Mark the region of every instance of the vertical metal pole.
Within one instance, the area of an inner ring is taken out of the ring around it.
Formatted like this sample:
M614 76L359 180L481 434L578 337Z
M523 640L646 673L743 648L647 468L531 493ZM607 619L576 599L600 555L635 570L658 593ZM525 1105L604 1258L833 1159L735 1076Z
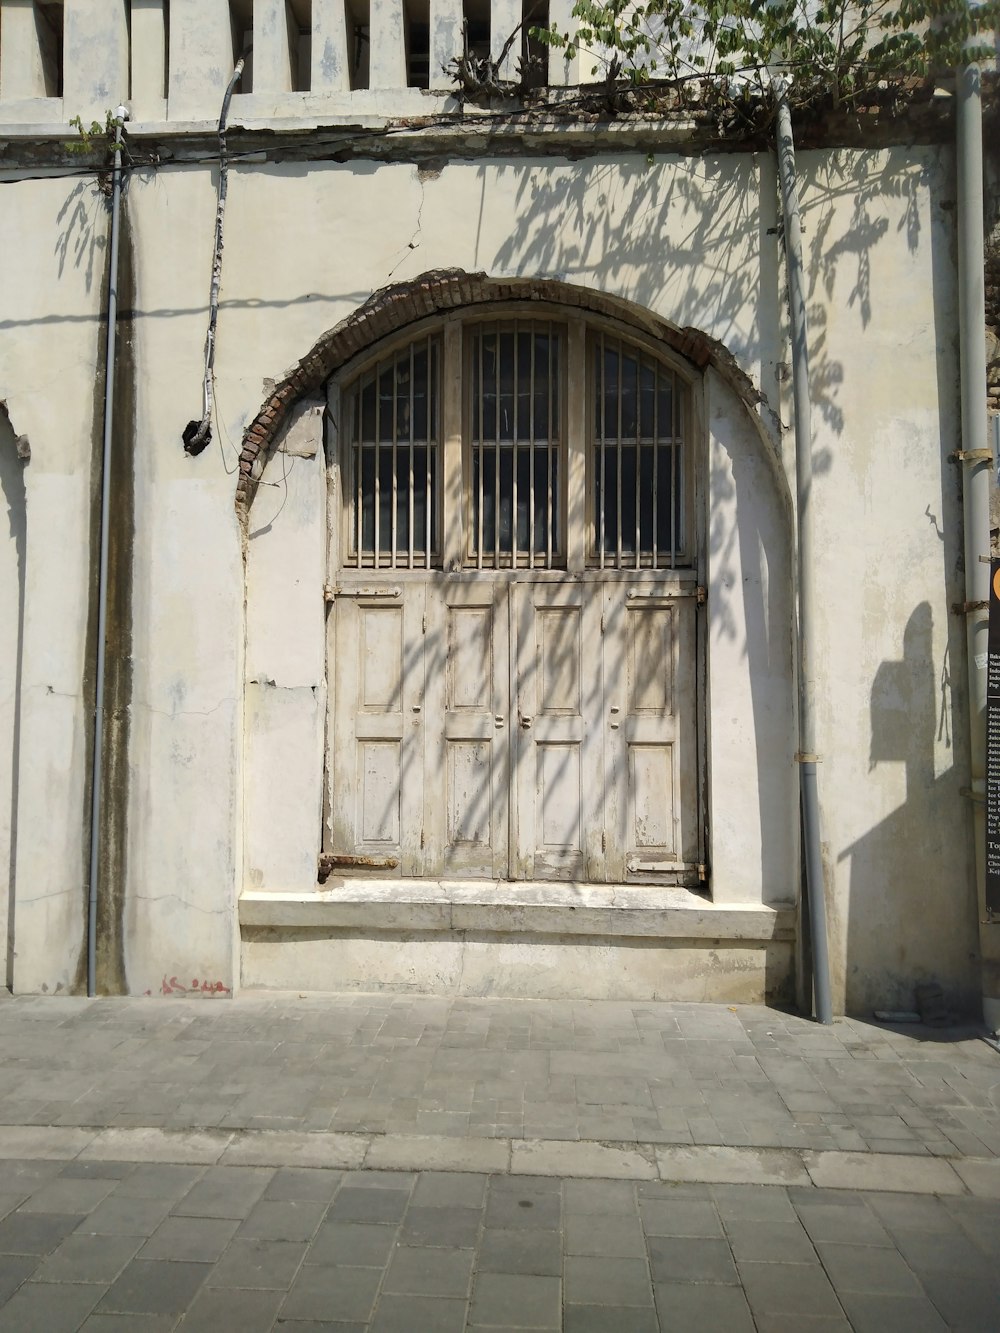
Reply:
M990 463L987 430L986 379L983 178L981 72L976 64L958 70L956 117L958 263L959 298L961 425L963 461L963 519L965 558L966 617L969 700L971 789L980 799L973 801L974 847L978 904L982 910L985 898L985 843L986 713L988 635L988 610L975 608L989 599L989 566L979 558L990 553L989 484ZM995 950L983 950L984 1012L988 1026L1000 1025L1000 996L990 976L996 973Z
M101 792L103 768L103 732L108 584L109 523L111 484L111 456L113 432L119 256L119 240L122 174L121 159L123 124L128 112L121 106L116 111L112 181L113 185L105 363L105 388L101 503L97 643L91 813L87 945L87 977L88 997L96 995L97 910L101 820Z
M832 1023L832 1014L817 778L817 759L815 737L815 661L813 525L811 498L812 476L812 442L808 339L803 271L801 219L797 194L793 135L785 82L776 80L777 108L777 145L788 278L792 345L797 506L799 754L801 813L809 920L812 947L815 1018L822 1024Z

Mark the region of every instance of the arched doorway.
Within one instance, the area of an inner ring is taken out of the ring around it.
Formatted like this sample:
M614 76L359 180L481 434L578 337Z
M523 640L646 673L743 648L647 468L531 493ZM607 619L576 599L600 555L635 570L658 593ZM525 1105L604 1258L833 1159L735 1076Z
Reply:
M705 875L699 651L702 593L699 485L700 379L663 340L612 315L513 295L414 322L346 360L328 382L330 521L328 672L330 695L324 852L339 874L700 886Z

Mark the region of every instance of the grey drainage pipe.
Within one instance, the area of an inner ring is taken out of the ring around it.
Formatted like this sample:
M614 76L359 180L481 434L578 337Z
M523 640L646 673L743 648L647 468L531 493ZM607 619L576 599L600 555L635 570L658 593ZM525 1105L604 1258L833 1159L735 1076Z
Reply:
M92 997L96 994L97 905L101 822L101 791L103 767L103 728L106 661L106 635L108 588L109 521L111 484L111 453L113 430L116 350L120 215L122 174L121 163L123 125L129 114L126 106L116 108L114 154L107 327L100 533L99 581L91 819L87 949L87 994Z
M814 1012L819 1023L832 1024L832 1013L817 778L817 758L815 742L815 666L813 526L811 507L812 467L812 439L808 341L803 271L801 223L797 193L793 134L785 81L776 79L777 111L777 147L788 276L792 350L797 507L799 753L801 821L813 966Z
M973 810L978 903L982 905L985 895L985 841L986 711L988 631L989 566L980 559L989 553L989 490L990 454L987 437L984 260L983 177L981 77L979 67L972 64L958 71L956 120L961 419L961 456L963 467L963 510L967 647L969 690L971 787L974 797ZM983 996L988 1027L1000 1025L1000 996Z

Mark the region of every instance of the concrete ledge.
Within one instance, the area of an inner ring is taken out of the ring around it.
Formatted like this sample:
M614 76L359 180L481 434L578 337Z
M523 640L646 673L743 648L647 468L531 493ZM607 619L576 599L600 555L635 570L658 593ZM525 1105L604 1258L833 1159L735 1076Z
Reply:
M697 940L790 941L794 938L795 914L793 907L778 909L762 905L715 903L682 888L539 882L407 880L397 879L346 880L339 878L310 893L245 890L239 903L240 925L260 927L310 927L380 931L467 931L528 934Z
M693 1183L792 1186L950 1196L971 1194L983 1198L1000 1197L1000 1159L950 1159L893 1154L642 1143L334 1133L261 1130L228 1131L133 1128L85 1129L42 1126L0 1126L0 1160L71 1160L175 1163L196 1165L322 1167L356 1170L444 1171Z

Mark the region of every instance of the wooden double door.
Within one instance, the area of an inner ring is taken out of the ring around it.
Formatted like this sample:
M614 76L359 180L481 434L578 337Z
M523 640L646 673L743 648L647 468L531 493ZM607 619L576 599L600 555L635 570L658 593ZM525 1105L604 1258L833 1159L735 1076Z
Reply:
M696 646L697 594L694 577L592 573L577 577L533 572L428 573L344 571L334 592L329 625L330 704L327 850L342 873L373 871L415 877L610 882L697 883L700 863Z

